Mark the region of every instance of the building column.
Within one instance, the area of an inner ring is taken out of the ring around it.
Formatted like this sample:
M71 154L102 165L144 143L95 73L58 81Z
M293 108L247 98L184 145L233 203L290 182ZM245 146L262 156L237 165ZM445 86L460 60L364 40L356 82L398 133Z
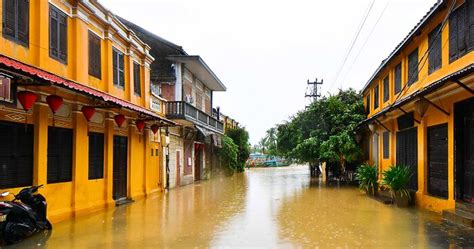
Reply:
M150 141L150 135L149 137L150 132L149 128L145 128L143 131L143 135L140 135L144 141L144 178L145 194L147 195L151 193L150 182L149 170L148 170L151 164L150 152L151 148Z
M427 164L427 142L426 119L422 118L420 119L420 123L417 128L417 141L418 145L417 149L418 159L418 189L417 193L426 194L427 192L427 179L428 175Z
M455 136L454 130L455 126L454 117L454 108L452 108L450 114L448 118L448 201L452 202L454 205L455 197L455 163L455 152L454 148Z
M105 157L104 178L106 186L105 189L105 196L107 204L114 204L113 195L113 152L114 130L114 120L111 118L106 118L105 123L105 127L104 142L106 149Z
M86 120L83 116L82 112L78 111L73 111L73 143L73 170L72 174L73 178L73 203L72 203L75 213L79 212L83 209L87 208L87 196L83 195L87 192L88 170L88 161L89 163L88 154L88 124Z
M34 107L34 175L33 177L35 185L47 185L47 156L48 134L48 120L49 108L46 104L37 102Z

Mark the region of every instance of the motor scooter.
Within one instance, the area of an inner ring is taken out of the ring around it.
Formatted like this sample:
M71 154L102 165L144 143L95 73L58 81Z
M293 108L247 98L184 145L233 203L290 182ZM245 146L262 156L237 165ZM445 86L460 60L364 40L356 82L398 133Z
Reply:
M0 244L14 244L38 232L46 230L52 230L52 226L47 217L47 203L45 198L40 194L35 192L44 185L41 185L24 188L16 195L12 194L15 198L11 201L0 201ZM0 197L4 198L10 195L10 192L5 192L0 194Z

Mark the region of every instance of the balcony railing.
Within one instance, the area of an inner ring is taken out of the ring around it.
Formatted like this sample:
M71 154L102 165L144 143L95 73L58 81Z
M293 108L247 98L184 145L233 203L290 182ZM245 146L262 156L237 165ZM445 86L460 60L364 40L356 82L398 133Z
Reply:
M214 118L202 111L196 108L190 104L183 101L173 101L166 103L166 116L171 119L181 119L190 121L194 123L202 126L209 129L222 133L224 132L224 127L223 123Z

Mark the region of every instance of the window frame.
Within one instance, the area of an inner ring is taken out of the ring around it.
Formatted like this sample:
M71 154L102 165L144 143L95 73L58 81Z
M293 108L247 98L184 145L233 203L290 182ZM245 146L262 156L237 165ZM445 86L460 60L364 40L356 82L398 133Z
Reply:
M91 180L104 179L104 170L105 162L104 164L105 154L105 137L104 133L94 132L89 132L88 135L89 142L88 154L89 164L88 168L89 170L88 175L88 179ZM102 159L98 165L95 165L96 160L91 160L91 157L94 157L97 156ZM91 142L98 142L98 140L92 140L90 139L95 139L99 139L99 140L100 141L102 146L99 145L101 144L96 145L93 149L91 145ZM98 155L94 155L94 153L98 153Z
M67 128L48 126L48 137L47 160L47 183L50 184L72 182L73 176L73 150L74 142L73 129ZM62 161L58 164L52 164L52 158L67 159L71 165L67 165ZM60 147L63 151L62 150L58 157L52 150ZM53 174L50 173L54 166L57 171L57 177L53 179ZM56 139L61 138L60 145L58 145L58 141L56 140L52 144L52 136ZM64 177L61 174L65 172L69 174ZM70 135L70 141L66 140ZM54 135L51 131L55 130ZM70 148L66 148L65 146L70 146ZM64 169L64 167L68 167L68 169ZM53 144L58 147L52 146ZM66 158L68 156L71 158Z
M394 94L398 94L401 92L402 88L402 62L401 62L397 64L394 69ZM397 70L399 73L398 82L397 79Z
M134 79L133 77L134 83L134 92L135 96L137 96L141 97L141 70L142 72L141 66L139 63L135 62L133 62L133 71Z
M369 91L366 97L366 113L369 114L370 114L371 108L371 100L370 91Z
M383 83L383 100L384 104L386 102L390 99L390 81L389 76L390 76L389 74L384 78Z
M118 88L123 89L125 89L125 57L123 52L118 49L114 47L112 47L113 51L112 52L113 60L112 64L113 68L113 85ZM122 78L123 80L124 81L120 82L120 74L122 74ZM120 59L122 63L122 68L120 68Z
M89 63L88 74L93 77L100 79L102 78L102 54L101 37L96 34L90 30L88 32L88 39L89 59ZM95 57L91 56L95 52ZM97 45L97 47L93 47L93 46ZM98 51L91 51L93 50L97 50Z
M407 74L408 76L407 82L408 86L410 86L417 82L419 79L419 49L417 46L408 56L408 70ZM413 61L416 54L416 60L414 63ZM416 76L417 77L412 77L412 76Z
M441 35L440 28L441 30L441 25L439 25L433 29L428 35L428 48L429 52L428 57L428 74L430 74L437 71L438 70L442 67L442 46ZM436 36L436 38L433 37Z
M30 27L29 23L30 17L30 1L28 0L14 0L14 35L12 36L6 33L6 31L5 33L7 20L6 21L7 5L4 3L8 0L2 0L2 36L6 39L14 42L18 44L27 48L29 48L29 35ZM24 1L27 6L27 10L25 19L25 26L26 24L25 31L26 31L25 36L26 36L25 41L21 40L19 37L19 10L20 2L18 1Z
M62 63L67 65L68 57L68 15L58 8L50 3L49 6L49 54L50 58L54 59ZM54 55L52 45L53 45L52 36L52 17L52 13L53 11L57 13L57 19L56 17L57 27L57 35L56 39L57 39L56 43L57 55ZM65 20L65 45L66 47L64 51L61 45L62 43L61 36L62 38L61 23L62 18L66 19ZM60 58L63 53L66 58Z
M377 84L374 88L374 110L376 110L379 106L379 84Z

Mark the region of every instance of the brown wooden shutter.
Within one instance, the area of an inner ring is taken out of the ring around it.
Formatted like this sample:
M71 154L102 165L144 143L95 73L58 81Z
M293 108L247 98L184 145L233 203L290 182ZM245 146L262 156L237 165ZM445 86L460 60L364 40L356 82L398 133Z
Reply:
M429 33L428 38L429 49L428 62L428 69L429 73L431 73L435 71L440 68L441 68L441 41L440 37L441 35L440 30L441 26L439 24L434 30Z
M468 36L465 35L468 33L467 18L467 11L466 4L464 4L459 7L458 14L458 53L462 54L466 52L467 48L467 40Z
M468 16L469 34L469 48L470 50L474 49L474 0L469 0L467 1L468 7Z
M399 63L395 68L395 79L394 90L395 94L398 94L401 90L401 63Z
M65 62L67 61L68 49L67 29L67 16L61 13L60 17L59 18L59 37L60 41L59 46L59 59Z
M89 32L89 74L95 77L100 79L101 77L101 41L100 37L99 37L90 31Z
M414 51L409 54L408 63L408 85L410 85L417 81L418 81L418 49L417 47Z
M104 133L98 133L90 132L89 135L89 179L99 179L103 178L104 166Z
M18 0L18 5L17 34L18 34L17 38L19 42L28 45L29 41L29 0Z
M59 34L58 25L58 14L56 10L54 8L50 7L50 26L49 30L50 34L50 55L54 58L58 58L59 54L58 49L58 32Z
M73 139L73 133L72 129L68 129L55 127L49 127L48 129L47 168L47 182L49 183L68 182L72 180L72 161Z
M114 47L113 52L113 83L114 85L118 85L118 52L117 52Z
M17 0L4 0L3 3L4 4L3 9L3 34L6 36L11 37L15 37L16 30L15 29L15 11L16 13L15 2Z
M134 92L136 95L141 96L141 87L140 66L138 63L134 63Z

